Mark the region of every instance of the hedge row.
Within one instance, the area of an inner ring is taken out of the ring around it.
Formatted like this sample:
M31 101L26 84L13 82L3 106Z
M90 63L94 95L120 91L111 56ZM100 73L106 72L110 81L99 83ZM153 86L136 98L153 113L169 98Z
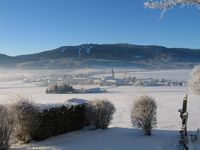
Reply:
M115 111L114 105L110 102L106 100L97 100L88 102L86 100L81 103L75 103L69 102L62 104L56 105L50 106L52 105L37 105L27 100L27 98L21 97L22 100L12 104L11 109L12 114L14 122L13 130L13 136L15 137L15 141L23 143L27 143L32 140L36 140L37 141L41 140L61 134L66 133L73 131L82 129L84 127L92 125L97 129L98 128L106 129L110 122Z
M55 108L46 109L39 113L38 118L39 118L38 129L34 134L33 136L33 140L41 140L64 133L70 132L72 131L79 130L84 127L84 123L83 125L84 119L84 110L85 106L84 105L66 106L65 105Z

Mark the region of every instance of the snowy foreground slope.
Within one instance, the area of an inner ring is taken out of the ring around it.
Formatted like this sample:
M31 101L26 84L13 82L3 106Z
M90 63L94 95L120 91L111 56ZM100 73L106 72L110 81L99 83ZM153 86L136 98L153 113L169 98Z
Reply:
M25 145L20 145L10 148L13 150L32 150L30 149L39 150L147 150L175 150L179 149L178 145L179 133L178 131L181 126L181 121L177 110L181 108L183 98L188 92L187 87L136 87L132 86L112 87L108 88L108 93L98 94L73 94L49 95L45 94L45 88L26 84L20 85L19 81L15 81L16 88L10 85L14 85L9 82L5 82L0 88L0 94L1 98L0 103L8 103L11 101L5 101L17 93L23 93L31 97L33 101L40 103L52 103L63 102L71 98L81 98L90 100L100 98L105 98L113 102L116 108L116 113L114 114L114 118L108 130L93 130L85 129L51 138L40 142L35 142ZM148 137L144 136L142 131L137 129L132 128L130 120L130 113L131 107L136 97L141 95L146 94L155 98L158 105L157 118L158 123L156 128L153 131L152 136ZM189 114L188 129L191 131L196 131L200 126L200 96L189 93L188 110ZM178 76L173 76L178 80L180 78L187 80L189 72L181 72L177 71ZM153 72L149 73L145 72L146 73L136 73L142 76L153 76L157 75L162 77L161 73ZM177 72L174 71L170 73L168 72L164 72L163 77L168 73L170 78ZM194 145L192 149L196 150L200 150L200 145Z
M144 150L148 149L153 150L172 150L178 149L178 141L179 135L178 131L180 127L181 123L177 110L181 107L182 103L182 98L187 92L187 88L169 87L154 87L145 88L123 87L116 88L110 89L110 93L106 94L99 94L77 95L55 95L51 98L48 96L40 94L36 94L33 96L39 103L40 99L46 100L51 102L57 99L62 100L68 99L74 97L90 99L97 98L107 98L113 102L117 110L111 125L108 130L96 130L91 131L87 129L71 133L48 139L44 141L34 143L34 142L28 145L20 146L12 149L47 149L52 150L56 149L69 150L122 150L130 150L134 149L139 150ZM158 123L157 127L153 131L153 135L150 137L145 137L142 131L132 128L130 120L130 109L135 97L142 94L147 94L155 97L158 104ZM189 109L189 130L193 131L200 127L200 116L198 115L200 112L200 102L198 96L190 95L190 100L188 105Z
M139 131L128 128L119 128L115 127L104 131L105 130L89 131L80 131L58 136L54 138L49 139L45 141L36 143L29 144L28 146L24 146L23 148L17 148L22 150L25 149L37 149L37 150L41 149L58 150L56 149L71 150L147 150L145 149L152 150L174 150L178 149L178 146L176 141L178 137L176 131L170 131L158 130L150 137L144 137Z

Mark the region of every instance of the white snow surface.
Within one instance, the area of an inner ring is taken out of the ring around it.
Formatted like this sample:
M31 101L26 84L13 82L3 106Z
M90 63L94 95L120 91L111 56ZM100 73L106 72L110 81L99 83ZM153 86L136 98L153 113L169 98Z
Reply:
M15 94L23 94L31 98L32 101L43 104L61 104L72 98L87 100L100 99L107 99L114 103L116 110L114 117L108 129L106 130L95 130L85 129L53 137L43 141L37 142L32 142L26 145L16 145L11 147L12 150L90 150L166 150L174 150L179 149L178 145L179 135L179 130L181 126L181 120L178 111L182 106L183 97L187 94L189 94L188 107L189 116L188 125L188 131L196 131L200 126L200 96L190 93L187 87L137 87L131 86L111 87L107 88L108 93L90 94L45 94L45 87L38 87L31 83L27 83L25 84L21 82L21 76L31 76L34 71L30 72L22 71L16 71L17 80L2 80L9 77L6 76L6 71L2 71L2 77L0 74L0 79L1 83L0 88L0 103L6 104L13 102L13 98ZM152 136L148 137L144 136L142 131L132 127L130 117L131 107L137 97L144 94L149 95L155 98L158 106L157 113L157 127L152 132ZM184 71L178 70L174 71L168 70L170 71L164 71L162 76L162 71L140 72L136 72L133 74L140 74L140 76L157 76L165 78L165 76L171 78L184 80L187 81L189 77L189 71ZM200 147L199 143L195 143L192 148L194 150L199 150ZM68 71L71 73L83 73L85 70ZM91 87L93 85L81 85L81 87ZM88 70L84 73L93 72L96 70ZM46 70L42 73L48 74ZM11 71L8 73L12 72L12 77L14 73ZM116 75L120 76L120 72ZM62 70L61 73L65 73Z
M74 98L67 100L63 102L57 103L50 103L42 104L38 103L36 104L38 107L40 111L45 110L47 110L53 108L57 108L63 106L65 106L69 108L72 106L83 104L87 103L87 100L81 99Z

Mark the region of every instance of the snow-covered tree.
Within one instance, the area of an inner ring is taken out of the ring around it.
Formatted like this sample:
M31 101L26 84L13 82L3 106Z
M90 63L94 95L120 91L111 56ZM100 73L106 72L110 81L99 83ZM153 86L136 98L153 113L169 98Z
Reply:
M131 118L133 126L135 127L142 128L144 131L145 135L151 135L151 131L154 126L155 126L157 122L156 113L157 109L157 105L154 99L154 98L147 96L142 96L137 99L132 108L131 114Z
M154 9L160 9L162 12L162 16L164 12L168 9L170 9L177 6L183 7L184 6L195 6L200 7L200 0L149 0L144 3L145 8Z
M18 95L20 96L16 96L16 102L11 105L11 113L14 119L14 123L15 127L14 129L15 135L16 140L20 142L28 143L31 139L32 140L33 135L37 128L38 123L38 119L39 111L36 105L37 104L32 103L28 97L22 96Z
M5 150L9 149L10 139L13 126L12 125L12 120L10 114L9 116L8 108L7 108L4 106L0 105L0 150Z
M99 100L97 100L89 101L87 105L86 106L86 115L85 113L86 120L88 124L89 125L93 125L97 128L106 129L110 123L113 117L114 112L115 114L115 109L114 104L107 100L101 99Z
M200 95L200 65L196 65L192 71L191 78L189 81L189 86L190 90L194 92L195 93Z

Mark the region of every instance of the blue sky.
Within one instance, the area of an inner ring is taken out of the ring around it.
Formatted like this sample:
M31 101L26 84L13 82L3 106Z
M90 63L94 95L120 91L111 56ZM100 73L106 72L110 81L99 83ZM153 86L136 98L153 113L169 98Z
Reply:
M200 10L193 7L189 8L174 9L167 12L163 20L159 21L160 14L159 10L148 10L143 7L144 0L0 0L0 53L11 55L15 55L33 53L52 49L66 45L77 45L85 43L124 43L148 45L160 45L170 47L177 47L200 48Z

